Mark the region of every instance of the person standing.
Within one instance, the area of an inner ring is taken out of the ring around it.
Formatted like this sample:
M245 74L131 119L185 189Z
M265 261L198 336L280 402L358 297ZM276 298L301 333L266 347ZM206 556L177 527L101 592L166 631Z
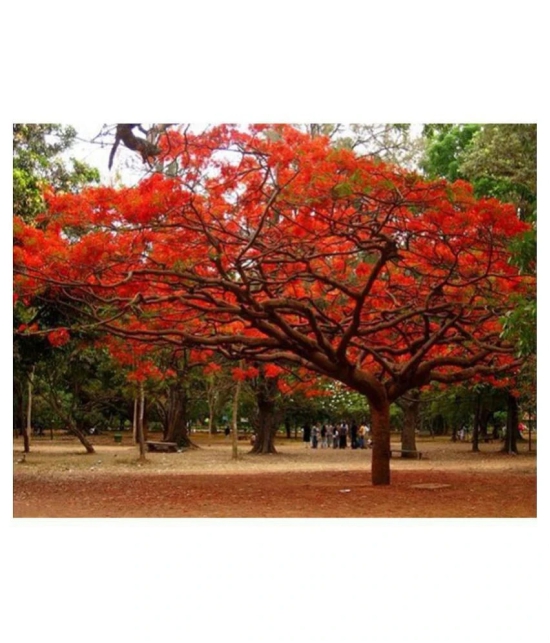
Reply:
M340 426L338 431L339 437L339 448L341 449L346 448L347 444L347 427L346 425L343 421Z
M351 427L350 431L351 437L351 448L353 449L357 449L358 445L358 427L355 421L353 421Z
M318 445L319 433L319 428L315 424L312 429L312 436L311 440L312 442L312 448L317 449Z
M334 449L337 449L339 445L339 439L338 430L336 425L332 425L331 427L332 439L332 445Z
M311 440L311 428L309 424L310 423L306 423L303 428L303 443L304 441L306 447L308 446Z
M326 428L326 438L327 448L328 448L333 445L332 444L331 426L330 423L327 423Z
M358 448L363 449L365 448L365 426L363 422L359 427L358 434Z

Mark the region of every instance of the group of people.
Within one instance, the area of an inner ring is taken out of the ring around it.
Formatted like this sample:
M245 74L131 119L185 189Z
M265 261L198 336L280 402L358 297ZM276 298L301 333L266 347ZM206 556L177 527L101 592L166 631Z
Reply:
M303 440L306 446L313 448L347 448L348 444L353 449L361 448L359 449L369 448L373 445L370 436L370 428L368 424L364 423L359 425L353 421L350 425L346 421L336 424L324 424L320 427L317 423L312 426L306 423L303 428Z

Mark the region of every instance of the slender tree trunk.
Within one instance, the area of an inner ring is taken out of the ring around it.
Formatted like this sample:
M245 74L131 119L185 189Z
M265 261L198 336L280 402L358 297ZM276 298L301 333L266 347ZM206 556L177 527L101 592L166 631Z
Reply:
M490 411L482 406L480 410L479 418L480 432L480 436L485 440L489 438L488 431L488 426L491 415Z
M402 407L404 410L404 423L402 431L402 449L405 451L417 451L416 440L416 432L420 425L420 391L414 390L407 394L407 399L401 399ZM401 457L414 457L414 454L403 453Z
M238 423L239 401L241 388L242 384L241 380L237 380L233 399L232 408L232 459L238 459Z
M213 408L209 405L209 409L208 428L208 444L210 445L212 440L212 436L214 432L213 429L214 412Z
M94 454L95 450L85 433L78 428L71 412L67 413L63 409L62 404L54 391L50 387L50 393L47 398L48 403L65 425L67 429L78 438L86 450L90 454Z
M518 431L519 419L519 415L518 400L512 393L508 392L507 397L507 416L505 442L502 451L509 454L517 454L518 452L516 438L516 432Z
M372 426L372 439L373 443L372 456L371 477L373 485L390 485L390 405L387 401L377 406L369 402Z
M93 446L89 440L84 432L80 430L72 420L69 421L68 427L71 432L79 439L89 454L94 454L95 450Z
M18 437L23 435L26 420L25 397L24 392L25 388L21 383L20 379L14 377L13 388L14 403L13 426L13 436L16 440Z
M139 449L139 460L146 460L145 436L144 431L144 412L145 400L144 387L143 382L140 382L139 397L139 413L138 417L137 426Z
M138 396L137 394L134 396L133 411L132 432L134 445L138 443L138 428L137 430L138 422Z
M208 421L208 444L210 444L212 436L217 433L217 426L215 426L215 421L217 406L217 401L218 395L216 385L216 379L214 375L212 378L207 381L207 386L206 395L207 399L209 416Z
M474 417L474 422L472 434L472 452L479 452L479 433L480 427L481 405L481 397L479 393L476 402L475 412Z
M32 431L32 411L33 393L33 389L35 370L35 366L34 364L29 375L27 391L27 403L26 422L23 434L24 446L24 453L30 453L30 439Z

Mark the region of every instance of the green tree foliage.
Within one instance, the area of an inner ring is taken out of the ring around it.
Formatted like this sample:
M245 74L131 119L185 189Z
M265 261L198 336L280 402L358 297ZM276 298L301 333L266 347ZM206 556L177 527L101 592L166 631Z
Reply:
M472 182L477 197L492 197L515 204L520 218L531 224L531 228L521 237L514 241L511 249L513 254L512 261L526 274L535 274L537 246L536 232L537 196L537 124L496 124L474 125L448 124L447 125L426 125L423 132L427 140L425 157L421 165L425 172L433 177L439 176L452 180L462 178ZM537 303L534 294L530 297L517 297L515 309L508 314L504 322L504 334L517 345L518 354L526 359L518 379L523 406L533 407L532 399L536 385L536 337Z
M537 128L535 124L489 124L481 127L472 138L460 165L460 171L468 180L472 181L480 196L492 196L501 200L516 203L520 211L521 218L532 222L536 206L537 178Z
M49 358L40 362L37 371L36 393L54 412L61 427L71 429L77 428L87 433L92 427L103 429L107 427L118 427L131 418L132 408L132 399L122 370L113 361L105 350L90 346L85 341L71 341L65 346L52 349Z
M421 168L429 178L435 178L442 177L452 181L465 177L461 166L474 137L480 131L480 126L475 124L432 124L424 126L424 136L426 140L425 156L420 164Z
M65 160L62 156L75 143L76 135L74 128L57 124L13 124L13 213L30 223L44 208L43 190L48 185L58 190L75 191L92 182L99 182L99 171L75 159ZM54 349L44 337L28 336L14 333L14 425L24 426L23 409L27 378L35 365L41 365L38 371L48 372L47 364L53 359ZM13 318L14 330L47 320L58 324L59 311L55 302L44 299L40 301L16 301Z
M460 178L472 182L477 197L492 197L515 204L522 219L532 224L532 228L512 244L513 261L525 273L536 274L536 213L537 191L537 124L434 124L423 127L426 140L426 151L420 167L432 178L442 177L452 181ZM535 299L518 299L516 310L507 317L505 325L508 337L517 343L519 353L524 356L536 352L536 316L537 308Z
M473 139L461 164L461 170L466 178L472 182L479 195L492 196L501 200L514 203L518 209L518 216L532 225L531 229L513 244L513 261L526 273L535 274L536 270L537 153L537 124L490 124L482 127ZM519 353L524 356L536 353L536 325L537 307L535 298L518 299L516 309L506 318L505 333L517 343Z
M76 139L76 131L72 127L55 124L13 124L13 213L30 222L43 208L44 204L42 194L45 185L50 185L59 190L74 191L83 186L100 180L99 171L73 158L66 162L61 155L73 146Z

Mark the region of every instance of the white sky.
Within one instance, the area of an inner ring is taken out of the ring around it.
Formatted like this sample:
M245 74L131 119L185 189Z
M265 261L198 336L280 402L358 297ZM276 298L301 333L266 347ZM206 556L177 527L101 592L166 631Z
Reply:
M114 141L114 124L109 124L105 129L105 124L88 121L69 122L77 130L77 139L74 145L63 155L68 158L74 157L89 164L99 170L104 184L109 184L118 178L125 184L134 184L147 173L147 168L136 153L129 150L121 143L117 148L111 171L108 167L109 157ZM422 125L413 123L411 129L413 136L420 136ZM192 129L198 131L207 127L207 123L192 123ZM102 136L97 136L107 129L111 130Z

